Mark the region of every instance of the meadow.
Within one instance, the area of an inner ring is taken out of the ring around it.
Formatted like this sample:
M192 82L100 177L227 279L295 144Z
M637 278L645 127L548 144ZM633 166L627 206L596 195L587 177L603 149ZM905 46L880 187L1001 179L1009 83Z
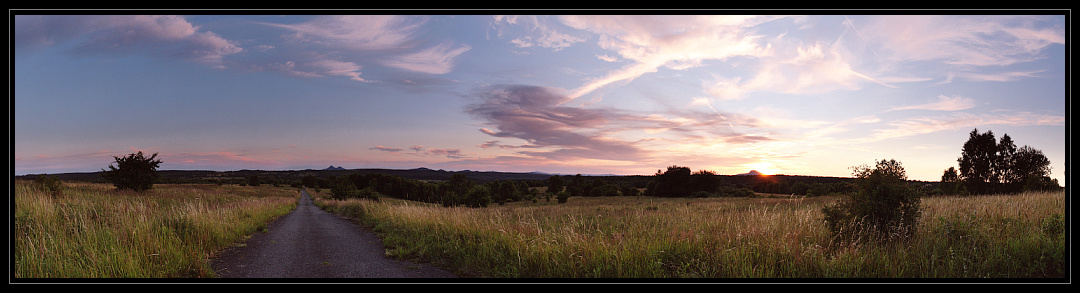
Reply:
M768 197L734 198L572 197L568 203L522 201L484 208L446 207L387 198L377 201L356 199L332 200L316 194L316 203L331 211L359 221L383 235L388 254L407 259L435 262L464 276L489 278L706 278L741 280L768 278L774 280L895 278L944 280L978 278L1003 279L1064 278L1067 262L1065 191L959 197L943 196L922 198L923 211L916 235L903 241L884 243L871 241L835 242L822 220L821 207L840 198L836 196L793 198Z
M678 278L710 278L743 281L763 278L774 280L830 279L863 280L869 278L1057 280L1066 276L1067 257L1066 191L976 196L939 196L922 198L923 211L915 236L899 242L879 243L873 241L835 242L822 220L821 208L839 196L797 197L662 198L641 196L595 197L571 197L568 203L519 201L480 208L451 207L385 197L377 201L361 199L332 200L326 190L310 190L317 204L330 211L355 220L379 233L391 257L435 263L468 278L635 278L639 280ZM64 182L58 194L35 186L33 182L15 179L11 230L14 278L194 278L215 277L208 261L220 250L238 244L273 220L295 209L298 189L289 187L200 184L159 184L145 193L118 191L108 184Z
M117 191L111 184L62 182L60 192L52 192L25 180L13 180L11 227L13 278L185 278L214 276L209 260L215 252L243 241L245 237L263 229L272 220L289 212L296 206L300 190L288 187L199 184L158 184L146 192Z

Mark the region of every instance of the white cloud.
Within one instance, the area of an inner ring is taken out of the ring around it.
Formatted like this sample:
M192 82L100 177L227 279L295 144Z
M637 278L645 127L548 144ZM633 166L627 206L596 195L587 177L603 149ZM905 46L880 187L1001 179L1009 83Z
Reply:
M629 60L635 63L588 82L575 90L571 97L575 98L612 83L632 80L646 73L656 72L661 66L679 70L700 66L704 60L723 60L738 56L759 57L771 54L767 46L763 44L760 36L749 33L743 29L775 19L771 17L745 16L647 16L643 15L623 16L602 16L574 15L559 18L567 26L597 34L599 47L617 53L621 59Z

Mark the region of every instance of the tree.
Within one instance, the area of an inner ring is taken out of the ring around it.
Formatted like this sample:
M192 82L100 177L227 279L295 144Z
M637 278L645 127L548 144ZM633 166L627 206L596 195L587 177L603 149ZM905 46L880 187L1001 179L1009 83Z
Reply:
M247 180L248 185L253 186L259 186L261 183L260 177L256 175L252 175L248 177Z
M584 178L581 174L577 174L572 177L570 181L566 186L566 190L570 196L576 196L581 197L587 195L587 183Z
M475 185L466 193L463 204L470 207L485 207L492 202L491 192L486 185Z
M564 184L560 175L554 175L547 179L547 194L556 194L563 190Z
M1049 160L1038 150L1026 145L1018 149L1012 139L1006 134L1002 136L1000 142L995 143L993 132L979 133L976 128L970 134L963 147L961 156L958 160L960 167L959 181L962 182L962 187L973 194L983 194L997 192L1020 192L1032 178L1046 177L1050 172Z
M874 239L884 240L901 238L914 235L918 218L921 213L919 192L906 182L906 172L899 161L891 160L880 160L873 169L866 166L854 167L854 175L857 179L856 184L857 190L851 197L837 204L825 206L822 210L825 216L825 220L831 232L841 240L857 239L863 236L870 236Z
M677 166L673 165L668 167L667 171L662 173L658 170L655 176L646 190L646 195L650 196L665 197L687 197L691 195L690 187L690 181L691 173L690 168Z
M318 179L316 176L312 175L305 175L301 177L301 182L302 186L311 187L313 188L318 187Z
M102 170L104 179L113 184L119 189L128 189L136 191L143 191L151 188L158 177L156 170L162 162L161 160L155 160L157 153L155 153L148 158L140 151L134 154L130 154L125 157L118 157L114 156L116 166L109 165L109 171Z
M1013 162L1013 172L1017 178L1017 182L1022 182L1027 180L1032 177L1038 177L1036 178L1047 177L1050 173L1050 161L1041 151L1025 145L1016 151Z
M950 167L945 170L942 176L940 186L942 193L947 194L963 194L963 185L959 183L960 179L955 167Z
M1013 185L1021 182L1024 178L1018 175L1015 169L1015 161L1017 153L1016 145L1008 134L1004 134L997 146L997 160L994 167L996 175L995 177L1002 183L1009 185Z
M995 176L994 167L997 162L997 143L992 132L980 133L975 129L969 134L969 138L963 146L961 157L958 159L960 175L969 191L977 194L990 192L989 183L996 183L997 179Z

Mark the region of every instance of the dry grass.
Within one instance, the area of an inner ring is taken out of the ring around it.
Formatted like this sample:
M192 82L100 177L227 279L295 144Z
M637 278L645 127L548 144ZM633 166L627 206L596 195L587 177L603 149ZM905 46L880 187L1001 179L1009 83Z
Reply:
M836 197L821 197L804 199L750 198L669 199L638 197L573 198L566 204L520 202L483 208L449 208L385 199L379 202L359 200L337 201L317 200L328 209L360 219L385 234L390 253L403 257L440 261L463 272L482 277L538 278L659 278L682 277L721 278L878 278L1061 277L1064 272L1064 236L1045 232L1047 225L1054 226L1064 211L1064 192L972 197L935 197L922 200L926 209L915 239L893 244L856 243L843 246L834 245L827 229L822 222L821 207Z
M267 187L247 187L185 184L181 185L160 184L145 193L117 191L110 185L64 182L61 194L55 195L35 187L31 182L16 180L14 188L13 263L15 278L140 278L213 277L207 262L212 253L258 230L271 220L290 211L295 207L298 192L294 189Z

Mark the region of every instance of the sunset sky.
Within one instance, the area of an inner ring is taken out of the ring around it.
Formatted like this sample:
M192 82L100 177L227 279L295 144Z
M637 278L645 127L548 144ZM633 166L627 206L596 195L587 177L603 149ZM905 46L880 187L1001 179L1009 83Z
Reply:
M875 160L897 159L913 180L939 181L944 169L954 167L971 130L1009 135L1018 147L1027 145L1040 150L1051 160L1051 176L1065 185L1067 96L1066 19L1063 11L984 12L991 15L807 15L780 16L732 15L583 15L281 15L282 11L266 11L266 15L97 15L59 16L47 11L12 11L10 33L13 174L100 172L118 156L136 152L159 153L162 170L291 170L326 167L460 170L637 175L650 175L673 164L727 175L757 170L761 173L849 177L853 166L874 164Z

